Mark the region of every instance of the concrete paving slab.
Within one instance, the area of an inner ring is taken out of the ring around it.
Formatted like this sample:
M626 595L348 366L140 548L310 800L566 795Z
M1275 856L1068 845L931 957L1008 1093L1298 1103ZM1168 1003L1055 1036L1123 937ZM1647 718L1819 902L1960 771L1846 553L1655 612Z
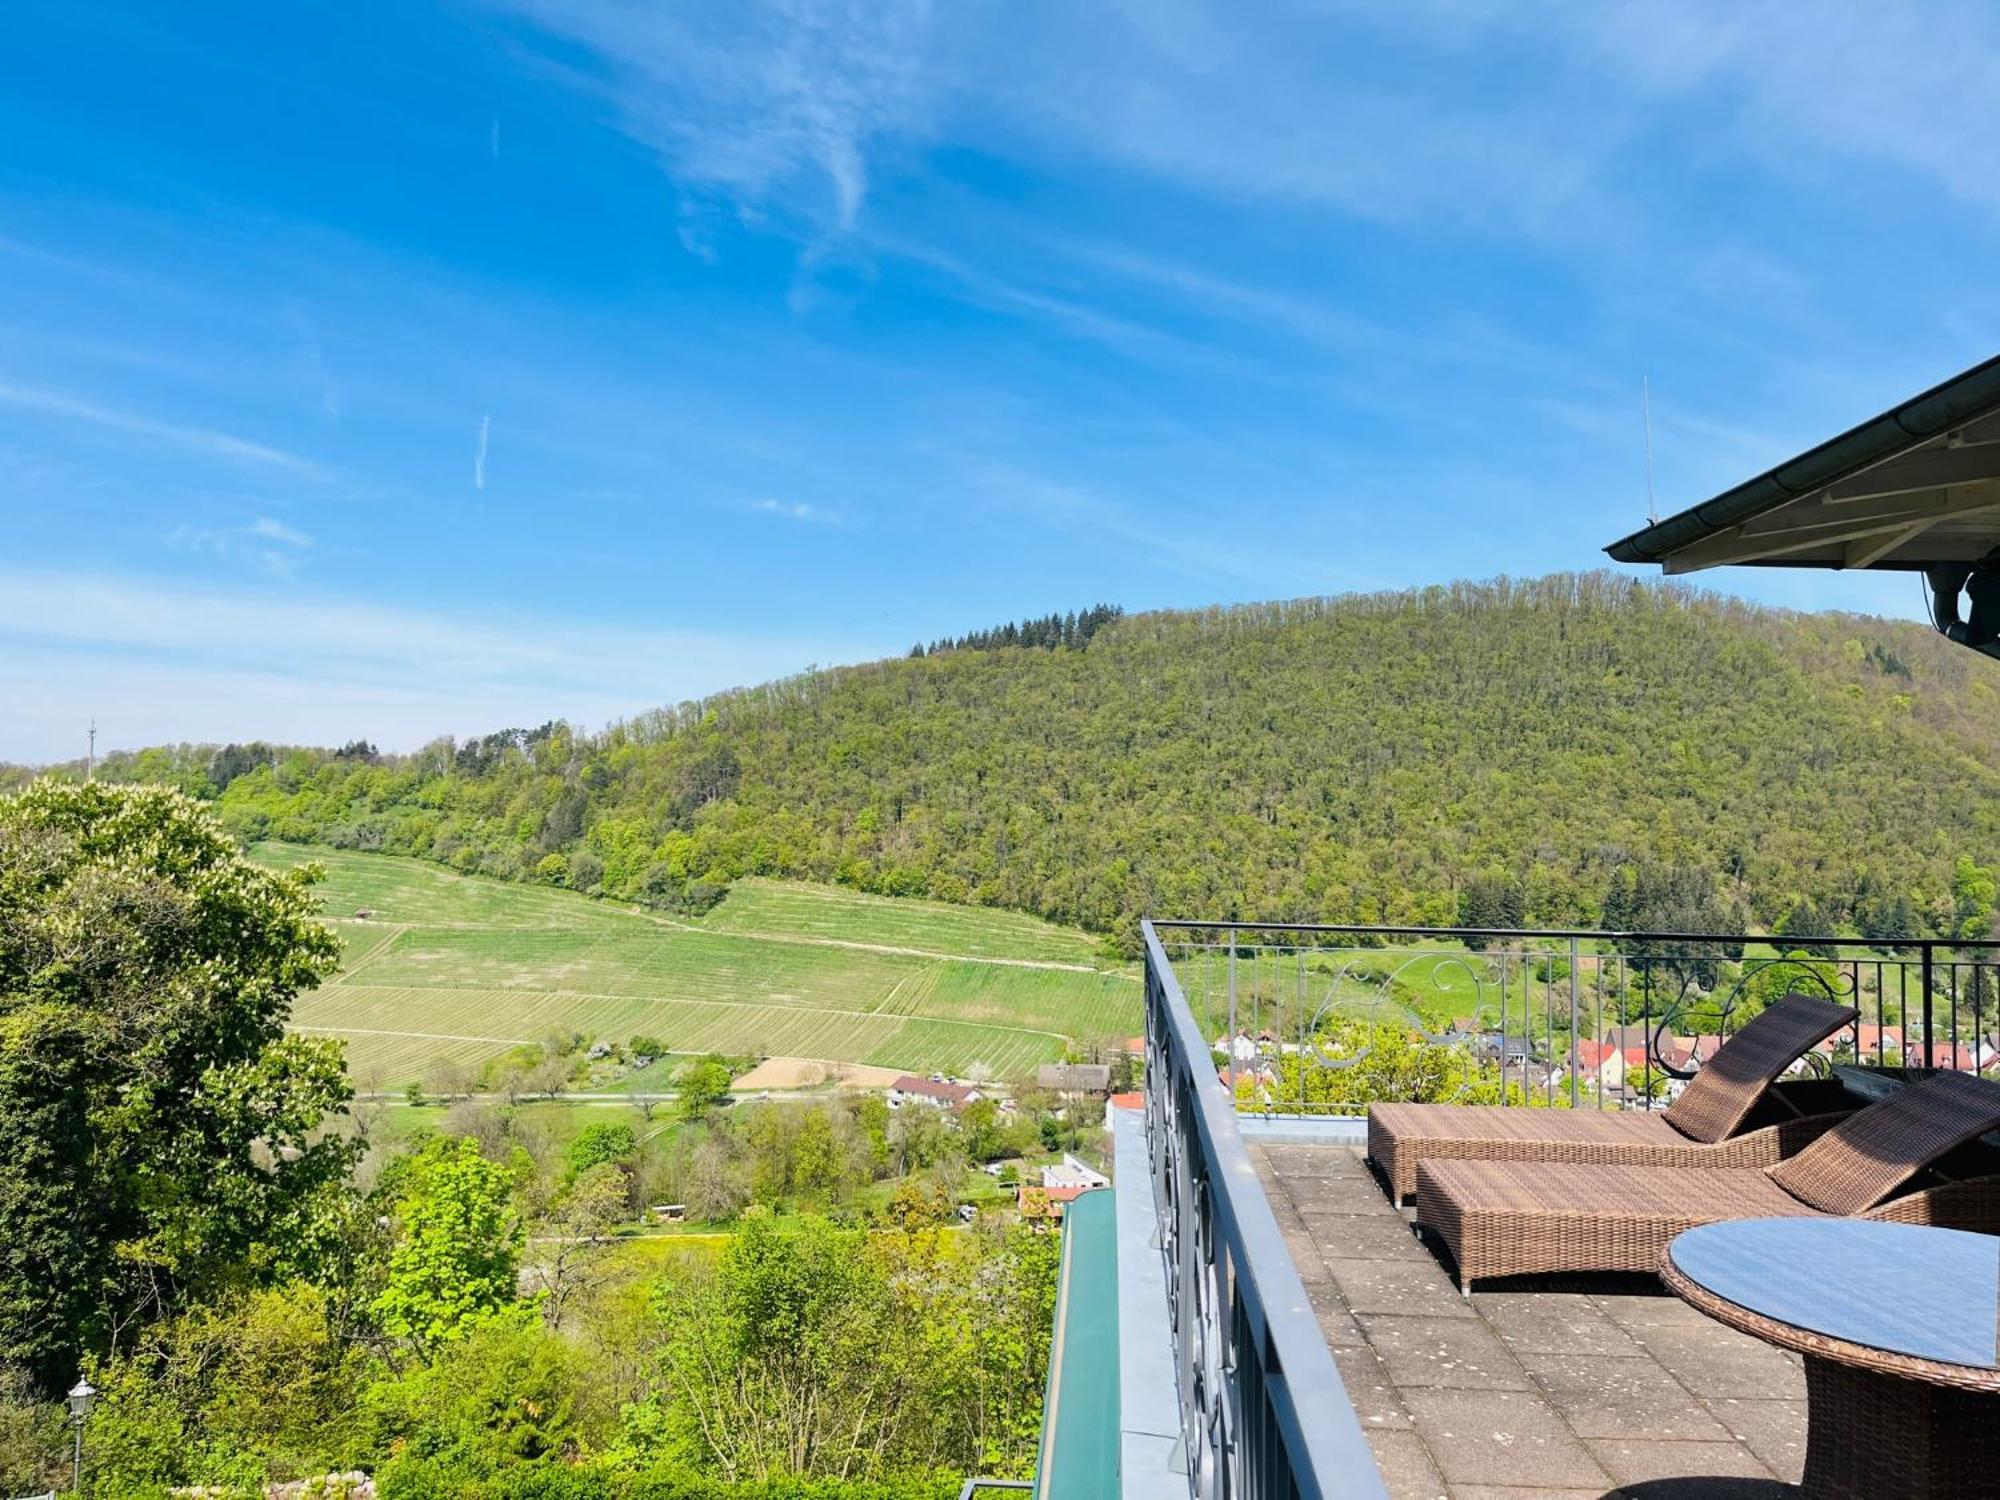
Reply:
M1512 1348L1520 1352L1572 1354L1609 1358L1626 1357L1643 1353L1635 1338L1586 1296L1564 1293L1498 1292L1481 1294L1475 1299L1478 1312Z
M1355 1314L1384 1313L1472 1319L1475 1315L1469 1302L1461 1297L1433 1261L1357 1260L1340 1259L1325 1262L1340 1295Z
M1356 1319L1393 1382L1400 1388L1427 1387L1529 1391L1535 1388L1520 1360L1492 1330L1479 1319L1363 1314Z
M1524 1353L1520 1359L1550 1404L1579 1436L1609 1440L1635 1434L1661 1439L1730 1442L1733 1435L1667 1371L1635 1349L1631 1357L1609 1358L1593 1355Z
M1805 1458L1807 1423L1807 1408L1804 1400L1709 1398L1704 1403L1714 1419L1738 1441L1755 1454L1778 1479L1797 1484L1802 1478Z
M1447 1485L1422 1439L1412 1430L1386 1430L1371 1433L1370 1446L1389 1492L1400 1500L1453 1500L1453 1493Z
M1746 1336L1718 1337L1729 1332L1710 1322L1701 1328L1657 1328L1640 1331L1639 1340L1646 1352L1698 1397L1781 1398L1803 1397L1803 1368L1795 1356Z
M1334 1347L1331 1351L1347 1392L1365 1432L1406 1429L1412 1424L1401 1395L1371 1346L1363 1343L1346 1348Z
M1772 1480L1772 1476L1751 1454L1734 1442L1694 1442L1627 1437L1590 1442L1591 1451L1620 1486L1649 1481L1707 1478Z
M1301 1217L1321 1259L1382 1259L1421 1262L1432 1260L1428 1250L1399 1215L1333 1215L1312 1212Z
M1423 1437L1448 1484L1541 1485L1584 1487L1609 1484L1608 1474L1553 1410L1536 1395L1524 1392L1429 1389L1402 1392L1416 1431Z

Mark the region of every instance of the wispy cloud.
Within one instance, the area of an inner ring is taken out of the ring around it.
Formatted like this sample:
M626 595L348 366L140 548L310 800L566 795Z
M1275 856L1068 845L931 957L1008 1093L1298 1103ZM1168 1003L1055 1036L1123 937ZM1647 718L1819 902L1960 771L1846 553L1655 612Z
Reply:
M273 447L210 428L175 423L92 403L62 392L0 383L0 404L85 423L232 462L274 468L307 478L324 479L326 471L310 460Z
M770 497L763 497L752 501L748 507L754 512L800 523L831 523L837 519L835 513L822 507L799 501L785 501Z
M887 643L751 632L640 631L543 619L432 613L287 588L193 589L146 577L0 570L0 697L29 711L0 726L0 759L67 756L76 713L118 711L110 743L131 746L183 739L272 738L325 743L361 734L406 748L437 734L475 732L560 714L589 723L831 662L869 659L893 648Z
M473 470L473 481L476 490L484 491L485 486L486 470L491 422L490 414L482 416L479 428Z
M1266 548L1243 545L1240 529L1226 522L1206 527L1162 526L1142 509L1099 487L1035 473L1012 464L975 458L964 460L963 477L969 488L982 495L993 510L1006 512L1010 526L1024 509L1060 529L1135 548L1176 572L1192 578L1230 577L1266 589L1276 587L1308 592L1388 586L1386 579L1312 559L1315 548L1293 549L1280 557Z
M179 526L166 537L168 545L225 558L248 561L267 573L290 578L304 556L316 546L314 539L303 531L270 517L261 516L240 525L224 527Z
M342 412L341 395L327 364L315 319L301 306L292 303L284 309L282 319L285 328L296 338L298 349L296 360L299 379L313 395L321 415L330 421L338 421Z
M1889 6L1853 0L1802 10L1781 0L1668 0L1510 7L1483 0L1414 0L1397 8L1266 6L1253 16L1214 4L935 6L924 0L776 0L692 16L617 0L497 0L598 59L592 78L611 97L627 129L659 151L677 178L799 211L821 226L853 229L877 170L914 164L934 137L1018 158L1034 145L1062 158L1086 157L1217 198L1328 208L1375 221L1471 224L1545 236L1612 230L1616 205L1639 188L1620 156L1674 100L1704 97L1781 172L1816 171L1827 158L1874 161L1921 174L1965 197L2000 203L2000 163L1986 146L2000 127L2000 12L1968 0ZM1536 66L1480 61L1502 51L1533 56Z
M881 0L868 4L790 0L767 6L728 7L701 17L669 7L643 7L603 0L519 0L509 7L526 13L550 31L589 45L610 67L605 83L631 131L660 151L678 176L755 197L814 189L821 216L842 229L853 227L867 191L869 152L922 133L936 87L926 65L933 29L927 0Z
M1783 173L1814 172L1827 156L1882 163L1923 176L1962 198L2000 205L2000 163L1990 148L2000 121L2000 11L1968 0L1882 5L1856 0L1801 9L1780 0L1642 0L1628 4L1543 7L1530 12L1492 8L1485 15L1496 28L1524 27L1569 47L1586 67L1604 67L1652 100L1707 93L1732 106L1732 127Z

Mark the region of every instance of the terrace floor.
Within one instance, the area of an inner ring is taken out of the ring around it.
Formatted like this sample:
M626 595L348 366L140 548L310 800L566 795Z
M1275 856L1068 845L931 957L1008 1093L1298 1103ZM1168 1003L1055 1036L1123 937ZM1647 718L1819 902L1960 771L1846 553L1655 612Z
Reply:
M1764 1500L1791 1495L1802 1470L1806 1426L1803 1371L1796 1357L1714 1323L1648 1281L1590 1279L1460 1295L1436 1252L1413 1235L1355 1148L1331 1144L1268 1144L1248 1142L1277 1219L1387 1484L1395 1500L1526 1500L1530 1497L1628 1497L1632 1500Z

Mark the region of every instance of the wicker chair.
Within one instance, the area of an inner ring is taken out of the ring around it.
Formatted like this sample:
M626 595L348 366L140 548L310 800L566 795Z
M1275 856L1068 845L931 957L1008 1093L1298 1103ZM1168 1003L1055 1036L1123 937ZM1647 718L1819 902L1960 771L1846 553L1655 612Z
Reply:
M1483 1279L1513 1275L1586 1271L1654 1272L1666 1243L1686 1228L1731 1218L1819 1215L1852 1215L1980 1229L2000 1226L2000 1181L1952 1181L1893 1197L1940 1157L2000 1125L2000 1084L1964 1072L1939 1075L1852 1115L1795 1156L1764 1169L1701 1169L1467 1160L1426 1161L1418 1170L1416 1221L1443 1240L1455 1261L1462 1290Z
M1663 1112L1617 1112L1425 1103L1373 1104L1368 1115L1368 1151L1398 1204L1415 1190L1418 1167L1424 1161L1532 1161L1575 1164L1674 1167L1756 1167L1770 1165L1796 1153L1847 1112L1803 1114L1772 1081L1815 1045L1859 1017L1856 1009L1800 994L1789 994L1765 1009L1724 1043Z

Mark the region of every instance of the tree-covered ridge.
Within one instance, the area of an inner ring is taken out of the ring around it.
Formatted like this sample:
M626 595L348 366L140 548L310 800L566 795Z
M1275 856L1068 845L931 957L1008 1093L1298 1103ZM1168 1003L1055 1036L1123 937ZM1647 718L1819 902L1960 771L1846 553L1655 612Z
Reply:
M175 780L213 796L238 832L410 853L485 871L700 910L743 875L807 876L883 893L1012 907L1129 939L1140 913L1302 920L1450 923L1476 880L1530 923L1594 922L1627 866L1697 867L1752 924L1774 926L1803 901L1837 924L1886 907L1925 932L1963 931L1960 860L1985 871L2000 845L1999 670L1910 623L1768 610L1683 588L1595 574L1132 616L1102 624L1082 650L959 650L810 674L646 714L593 735L564 726L482 739L475 769L450 739L398 758L278 750L217 786L209 769L228 750L160 750L106 762L105 773Z
M1084 610L1022 620L952 638L940 638L926 647L920 642L911 649L913 658L957 650L995 650L1015 646L1045 649L1083 649L1099 628L1123 616L1122 607L1099 603Z

